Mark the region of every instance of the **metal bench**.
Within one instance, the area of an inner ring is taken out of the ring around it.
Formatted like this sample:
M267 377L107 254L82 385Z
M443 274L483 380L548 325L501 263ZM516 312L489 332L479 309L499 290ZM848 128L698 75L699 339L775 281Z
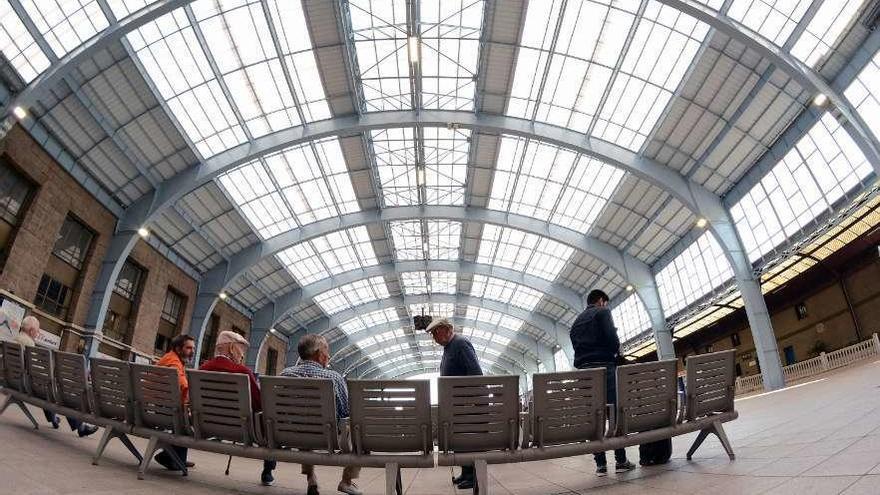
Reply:
M703 418L712 418L720 414L734 412L735 374L735 350L729 350L687 357L686 365L686 404L685 421L697 421ZM686 454L688 461L710 433L716 435L731 460L736 457L720 421L712 421L708 427L701 430L697 438Z
M137 460L139 465L143 462L143 457L131 442L128 436L134 424L133 419L134 414L131 372L129 363L111 359L91 358L90 363L90 370L95 422L105 428L92 463L97 465L109 441L114 438L119 439Z
M567 372L534 374L533 379L533 399L530 406L532 445L539 448L551 445L601 440L605 434L606 418L606 381L604 367Z
M156 449L164 449L184 476L188 475L186 465L178 456L172 447L175 437L187 435L187 418L183 407L177 372L175 368L138 364L130 364L134 398L134 433L139 436L148 437L149 441L138 470L138 478L142 480Z
M38 424L21 398L22 395L28 395L27 384L26 371L24 359L25 353L24 348L15 342L2 342L4 358L4 368L5 388L11 392L3 405L0 409L0 415L7 409L9 405L15 404L21 409L34 426L34 429L38 429Z
M678 409L677 364L676 360L664 360L653 362L618 366L616 373L617 401L614 413L612 430L615 436L620 436L674 426L678 418Z
M86 367L86 360L83 355L58 351L54 351L54 379L56 391L56 401L60 406L69 408L85 416L91 415L92 407L89 398L89 391Z
M433 437L430 398L430 383L425 380L348 380L348 385L351 414L350 425L354 450L357 455L368 455L372 453L406 453L421 460L432 456L433 446ZM403 494L399 461L405 459L402 454L398 461L386 463L386 493Z

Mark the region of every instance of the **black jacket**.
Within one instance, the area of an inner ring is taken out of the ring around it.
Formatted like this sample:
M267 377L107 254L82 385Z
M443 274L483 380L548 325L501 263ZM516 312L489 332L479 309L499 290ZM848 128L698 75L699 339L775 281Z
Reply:
M574 368L582 368L589 364L616 363L618 357L620 344L616 329L613 323L611 312L607 307L599 307L591 305L586 308L577 318L573 324L570 332L570 336L574 353Z

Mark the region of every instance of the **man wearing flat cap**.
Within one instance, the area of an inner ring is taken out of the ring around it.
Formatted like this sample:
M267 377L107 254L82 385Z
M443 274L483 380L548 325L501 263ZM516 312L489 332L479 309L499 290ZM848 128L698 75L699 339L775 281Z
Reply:
M435 342L444 348L440 366L440 376L470 376L483 374L474 348L470 341L462 335L455 333L452 323L447 318L441 318L431 322L425 330L431 334ZM470 489L474 487L475 481L475 472L473 466L462 466L462 472L460 476L453 479L453 483L460 489Z
M223 331L218 334L215 346L215 356L211 359L206 361L200 366L200 370L207 371L246 374L249 378L252 409L255 413L261 411L261 396L259 384L253 372L243 364L249 345L248 341L243 336L231 331ZM264 460L263 470L261 476L261 484L269 486L274 483L273 471L277 465L275 460Z

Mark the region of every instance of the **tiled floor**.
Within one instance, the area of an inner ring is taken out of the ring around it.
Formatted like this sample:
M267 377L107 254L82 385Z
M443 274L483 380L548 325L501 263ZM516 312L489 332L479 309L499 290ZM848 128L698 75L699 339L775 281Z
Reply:
M710 437L689 463L683 457L694 435L674 439L674 457L670 464L655 468L639 468L625 475L596 478L590 456L511 465L490 466L491 494L537 495L590 493L603 494L796 494L880 494L880 360L825 376L812 382L770 394L756 396L736 401L741 418L725 426L738 456L735 461L729 461L714 437ZM0 419L0 494L77 494L108 495L187 494L236 494L297 495L305 493L305 483L297 467L280 463L275 487L258 486L259 461L233 458L230 476L224 476L226 457L193 451L190 458L198 464L188 478L153 469L144 481L137 481L133 461L117 441L112 442L104 461L97 468L89 463L98 438L79 439L69 430L31 429L20 411L11 407ZM450 468L404 471L407 495L456 494L450 484ZM367 494L382 494L384 487L383 470L364 469L360 482ZM324 494L335 494L339 468L317 468ZM631 448L630 457L637 458L637 449ZM135 438L135 443L141 447L146 443Z

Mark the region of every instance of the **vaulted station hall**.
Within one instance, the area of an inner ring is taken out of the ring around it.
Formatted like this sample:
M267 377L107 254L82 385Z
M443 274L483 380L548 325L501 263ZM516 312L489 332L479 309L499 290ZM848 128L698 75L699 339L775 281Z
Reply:
M453 494L696 493L874 493L880 481L880 338L880 0L0 0L0 338L2 398L0 484L15 493L219 493L298 494L341 493ZM595 314L608 315L613 359L589 358L601 345L583 337ZM604 474L597 453L617 448L629 455ZM648 447L672 445L663 462L646 461ZM236 372L210 367L219 358L235 360ZM353 465L364 467L359 479L347 478Z

